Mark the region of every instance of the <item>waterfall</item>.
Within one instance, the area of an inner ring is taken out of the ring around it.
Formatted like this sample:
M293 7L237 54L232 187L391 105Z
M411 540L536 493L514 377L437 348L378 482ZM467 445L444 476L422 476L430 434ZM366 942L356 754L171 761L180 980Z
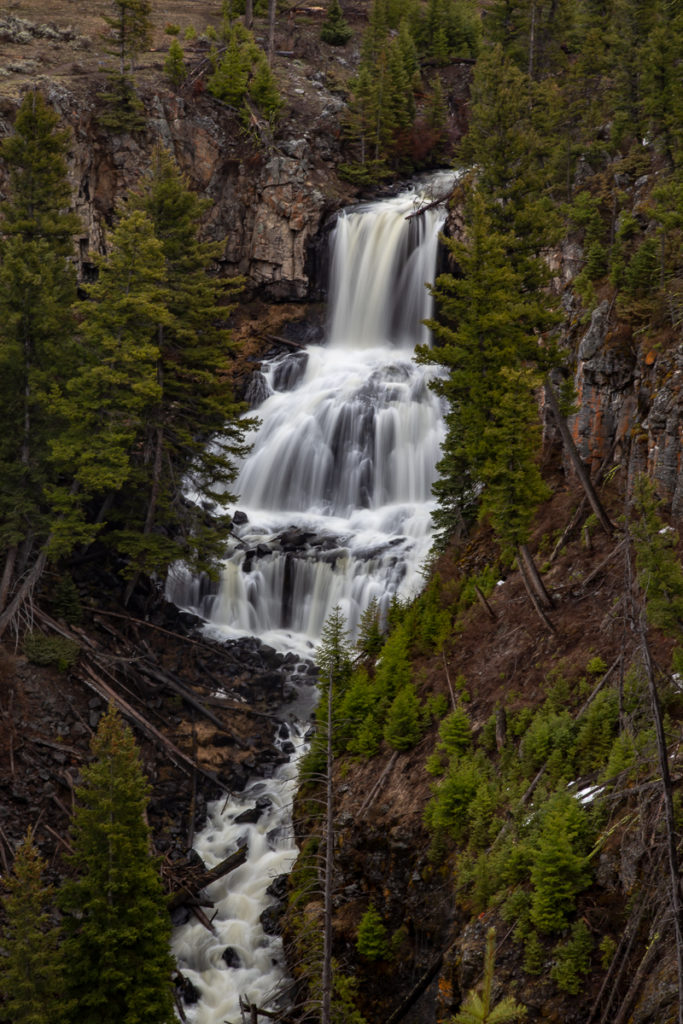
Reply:
M371 598L385 608L393 596L410 597L421 584L420 569L430 548L431 488L444 431L441 406L427 386L431 369L413 363L414 345L428 338L421 321L430 313L430 296L424 284L434 278L439 233L446 214L437 207L407 221L421 195L414 191L340 215L332 239L328 343L276 358L262 367L266 397L256 412L262 422L251 439L253 446L234 486L240 497L227 560L217 592L178 571L168 580L169 599L204 616L209 630L219 636L255 635L277 647L310 657L330 610L340 604L352 631ZM196 848L209 868L248 841L248 862L207 891L218 908L212 934L195 920L176 929L173 946L180 970L198 990L199 1002L184 1009L191 1024L236 1024L241 1018L239 997L273 1009L286 979L280 939L265 932L261 921L273 879L289 871L298 853L291 837L291 806L296 780L296 758L305 748L304 711L290 707L278 735L293 759L271 779L254 779L240 796L210 805L207 826L196 839Z
M278 357L262 367L267 396L256 412L262 423L250 439L253 449L241 468L235 487L239 495L239 511L218 593L202 593L181 575L168 587L171 599L203 616L217 635L256 634L276 647L310 655L330 610L339 604L353 633L368 602L375 597L385 610L393 596L412 597L420 582L419 570L430 548L431 490L444 429L439 401L426 386L433 369L415 365L412 358L416 343L429 340L422 322L430 313L430 295L424 283L433 280L439 233L446 215L439 206L411 219L419 193L413 191L339 215L332 242L328 343Z

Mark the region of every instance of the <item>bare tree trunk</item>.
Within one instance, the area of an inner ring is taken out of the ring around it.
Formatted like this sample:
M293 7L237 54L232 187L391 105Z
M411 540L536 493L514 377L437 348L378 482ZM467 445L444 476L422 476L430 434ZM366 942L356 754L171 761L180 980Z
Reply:
M271 65L273 60L275 43L275 31L276 9L276 0L269 0L268 15L268 60Z
M598 520L606 533L611 536L613 527L598 497L585 465L580 457L559 406L557 394L548 374L545 383L546 396L553 413L567 454L584 490L587 498Z
M536 566L534 559L526 544L520 544L518 547L518 558L523 562L529 579L543 607L550 609L554 608L554 603L545 586Z
M8 550L5 562L2 578L0 582L0 613L4 610L7 600L13 576L17 553L17 545L15 544Z
M11 601L0 615L0 638L17 614L26 600L28 600L34 588L40 579L47 562L47 543L45 548L41 551L34 564Z
M328 687L327 726L327 753L326 838L324 894L324 924L323 947L321 1024L330 1024L331 1017L332 985L332 887L333 861L333 771L332 742L332 674L330 671Z
M520 573L523 583L532 604L538 616L542 622L550 632L556 632L555 628L545 612L532 588L532 585L527 577L527 571L523 561L518 560Z
M253 25L253 0L246 0L245 4L244 23L245 27L249 30L251 30Z
M678 1024L683 1024L683 919L679 883L679 872L672 789L668 755L662 720L661 708L658 696L653 665L644 624L641 620L641 642L644 662L649 686L650 700L655 729L662 784L665 817L667 833L667 850L670 879L670 902L673 920L677 959L678 987Z

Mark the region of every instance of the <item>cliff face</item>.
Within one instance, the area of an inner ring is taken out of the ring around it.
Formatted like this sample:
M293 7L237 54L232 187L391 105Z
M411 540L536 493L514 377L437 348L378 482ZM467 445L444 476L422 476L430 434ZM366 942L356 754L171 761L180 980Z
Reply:
M249 288L271 301L304 299L312 288L309 251L327 215L353 197L326 163L331 143L324 126L341 102L322 88L311 92L315 107L309 131L300 133L295 122L275 141L250 138L235 114L201 94L189 99L164 91L144 96L149 116L145 133L110 135L98 129L96 97L79 95L63 85L46 82L45 94L74 134L69 172L83 231L79 241L78 258L85 277L89 272L93 252L105 251L107 226L111 224L116 210L149 168L155 147L162 145L173 154L194 188L211 201L206 226L207 235L223 244L222 265L226 275L245 275ZM11 110L5 102L5 131L10 131Z

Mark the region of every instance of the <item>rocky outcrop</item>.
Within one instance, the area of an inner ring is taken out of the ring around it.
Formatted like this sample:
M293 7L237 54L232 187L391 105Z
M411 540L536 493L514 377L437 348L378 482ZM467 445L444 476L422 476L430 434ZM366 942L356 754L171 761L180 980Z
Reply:
M592 312L589 325L578 338L575 382L578 411L570 420L574 438L581 455L590 465L597 467L612 451L614 460L627 470L630 483L639 472L646 472L655 481L659 495L677 516L683 513L683 347L660 351L645 340L638 343L628 326L619 320L609 302L604 299Z
M138 186L142 175L148 170L158 144L171 151L192 185L210 201L205 228L208 236L222 244L221 262L225 275L245 275L247 287L269 300L290 301L307 297L312 289L310 247L327 215L353 196L331 168L331 148L338 146L334 133L324 130L341 103L319 83L312 91L316 105L309 131L299 132L299 124L284 121L281 133L271 138L267 131L248 136L237 114L200 91L190 97L155 90L144 96L148 127L144 133L114 135L98 128L98 87L92 82L88 92L78 94L59 82L47 78L40 83L49 100L73 134L68 167L77 210L83 226L76 251L81 271L86 280L92 271L93 255L106 250L106 232L129 193ZM10 133L18 100L2 101L0 132Z

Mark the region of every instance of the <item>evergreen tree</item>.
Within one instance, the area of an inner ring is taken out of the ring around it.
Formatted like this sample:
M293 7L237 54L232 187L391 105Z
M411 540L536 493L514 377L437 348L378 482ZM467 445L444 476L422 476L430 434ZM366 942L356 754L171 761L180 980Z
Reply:
M371 659L377 657L384 643L384 635L382 630L379 603L377 598L372 598L363 612L360 619L356 648L363 657Z
M178 88L185 80L187 76L187 69L184 60L184 53L177 39L173 39L170 45L168 54L164 64L164 71L170 82L173 88Z
M634 507L638 516L633 526L639 584L645 596L648 622L653 626L675 636L683 632L683 569L676 553L677 533L665 524L659 513L660 503L655 494L654 486L644 474L636 479L634 490Z
M388 708L384 729L384 739L394 750L405 751L413 747L420 739L423 732L421 706L413 684L408 684L399 690Z
M77 802L71 838L73 877L66 880L60 892L66 938L64 944L68 1020L80 1024L171 1024L175 1019L171 986L170 923L155 862L149 854L150 830L144 818L149 791L132 734L123 724L113 707L102 717L92 744L93 762L83 772L83 782L77 791Z
M238 109L242 109L247 95L267 118L274 118L282 105L277 83L264 53L256 43L251 32L238 22L229 25L226 20L225 37L226 46L220 58L214 50L211 55L213 70L207 84L210 92L220 100Z
M380 960L388 957L390 950L386 927L378 910L371 904L363 915L358 925L356 948L360 954L369 960Z
M339 0L332 0L321 28L321 39L330 45L337 46L345 46L351 37L353 33L344 16Z
M52 495L62 514L54 544L57 550L65 550L69 542L90 540L97 528L87 516L85 503L94 496L102 498L119 491L131 477L134 442L144 430L147 414L158 402L161 389L157 375L158 351L155 335L158 325L169 322L165 268L161 243L155 238L152 222L141 211L132 211L122 219L112 235L111 255L99 260L99 280L87 288L88 298L80 304L82 364L55 401L70 425L52 442L53 460L59 468L70 472L79 489L66 486Z
M105 19L111 30L112 42L112 51L119 59L121 77L126 73L126 65L130 63L130 70L134 72L135 58L151 44L151 0L112 0L113 14Z
M461 155L465 161L476 168L476 186L484 200L493 227L504 238L507 257L520 278L520 289L529 299L527 328L539 331L547 329L553 322L544 288L548 282L548 268L540 256L558 234L559 218L551 198L554 138L548 130L547 115L548 92L535 89L530 80L503 52L499 45L480 55L476 66L470 99L470 126L462 146Z
M527 1008L515 1002L511 996L506 996L493 1007L492 1002L492 995L495 955L495 929L491 928L487 931L483 986L481 996L472 990L460 1010L452 1020L452 1024L512 1024L525 1018Z
M481 480L484 485L479 515L489 520L500 542L503 558L510 558L517 549L528 542L532 522L538 505L551 494L543 481L536 460L541 434L538 410L532 389L540 383L527 371L503 370L500 374L502 381L497 405L491 409L491 420L484 430L484 441L487 447L487 455L481 468Z
M533 888L530 913L531 923L542 933L561 931L565 926L568 917L575 908L576 895L591 881L585 855L587 828L584 810L576 800L565 793L561 792L552 798L545 812L541 831L535 846L531 870Z
M220 246L199 239L201 220L209 204L192 191L171 156L161 149L155 155L152 171L132 206L147 215L162 258L161 279L165 286L159 296L164 306L156 312L156 323L149 337L155 345L155 395L146 408L142 441L137 447L134 462L136 487L123 493L117 507L116 544L131 559L131 571L164 571L169 563L181 559L197 571L213 571L226 546L227 519L214 511L216 504L228 502L236 471L236 460L245 454L245 434L255 421L239 418L245 407L234 400L230 378L233 347L226 323L233 307L226 303L241 285L241 279L223 283L213 273ZM194 502L183 499L182 487L194 492Z
M12 1024L58 1024L62 1017L62 999L60 962L57 941L58 931L50 922L50 910L52 902L52 888L43 882L44 863L35 845L32 831L30 828L15 858L12 875L6 880L7 894L3 901L6 918L6 923L2 933L2 944L5 956L0 957L0 993L3 999L0 1009L0 1019Z
M58 118L38 91L27 92L17 115L13 133L0 145L0 156L9 170L9 195L3 205L0 226L0 470L3 482L0 500L0 548L5 558L0 587L0 612L15 578L37 563L37 552L50 534L52 511L45 490L53 478L48 463L49 439L59 433L62 424L52 405L51 392L54 382L67 380L77 362L73 336L75 324L71 309L76 296L76 276L72 262L73 236L81 224L76 216L68 212L71 197L65 159L69 136L57 128Z
M136 92L134 83L128 74L114 71L108 74L108 88L98 95L103 104L103 108L98 115L98 122L100 126L118 134L142 131L146 123L144 107Z
M345 690L352 673L351 645L346 621L340 606L336 605L332 610L322 627L320 642L316 651L316 663L319 670L322 685L326 688L331 680L333 690L341 694Z
M476 503L476 488L490 452L485 437L492 409L496 409L505 386L499 370L505 367L514 367L536 355L536 346L528 325L536 316L537 296L524 294L521 280L508 260L508 238L497 231L481 194L475 191L469 198L466 211L469 234L467 242L445 241L459 268L459 276L444 274L438 277L432 289L436 304L436 318L428 322L436 340L435 347L418 349L418 359L443 366L448 375L437 377L430 386L449 402L446 416L447 434L442 447L443 456L437 467L440 477L433 489L440 505L433 517L443 537L457 530L471 517Z

